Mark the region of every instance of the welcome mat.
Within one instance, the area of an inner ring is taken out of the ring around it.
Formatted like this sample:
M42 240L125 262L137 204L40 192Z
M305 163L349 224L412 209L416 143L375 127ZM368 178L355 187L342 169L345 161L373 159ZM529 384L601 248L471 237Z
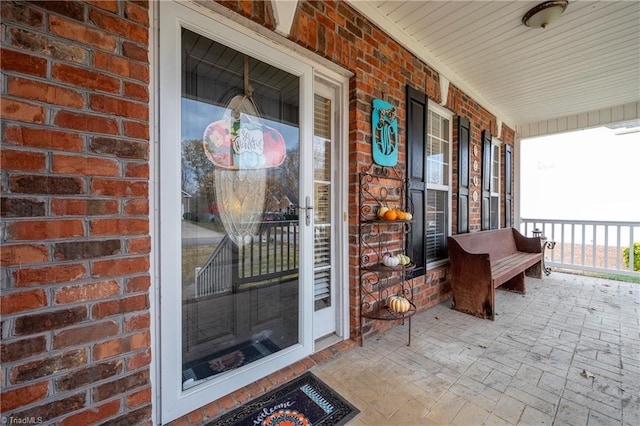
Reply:
M343 425L359 413L359 410L352 405L323 382L308 371L301 376L258 398L234 410L207 424L209 426L279 426Z
M209 377L230 370L235 369L276 352L281 349L268 339L261 339L263 340L245 342L191 362L185 365L183 372L183 383L190 379L195 381Z

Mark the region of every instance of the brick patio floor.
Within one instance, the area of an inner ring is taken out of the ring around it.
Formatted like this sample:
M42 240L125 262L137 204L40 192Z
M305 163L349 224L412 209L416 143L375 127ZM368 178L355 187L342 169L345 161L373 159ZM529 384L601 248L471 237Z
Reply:
M640 425L640 284L629 283L575 275L553 273L541 280L527 278L527 295L498 291L496 297L496 321L484 320L451 310L447 302L413 317L411 346L407 347L407 325L396 327L385 334L366 340L363 347L357 347L313 369L314 373L360 409L361 413L351 421L349 425L432 425L436 424L487 425L517 424L528 425Z

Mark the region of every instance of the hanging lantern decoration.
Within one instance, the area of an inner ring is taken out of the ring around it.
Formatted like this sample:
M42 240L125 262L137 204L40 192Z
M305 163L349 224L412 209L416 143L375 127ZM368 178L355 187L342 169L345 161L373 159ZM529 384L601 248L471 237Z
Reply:
M207 158L216 166L214 170L215 182L215 194L221 220L226 232L234 243L241 246L251 241L254 235L258 234L259 226L264 214L267 169L281 165L286 158L286 149L283 136L275 129L261 123L257 108L252 98L252 91L248 82L248 58L245 58L245 94L236 96L227 104L227 110L222 119L208 124L203 135L203 146Z

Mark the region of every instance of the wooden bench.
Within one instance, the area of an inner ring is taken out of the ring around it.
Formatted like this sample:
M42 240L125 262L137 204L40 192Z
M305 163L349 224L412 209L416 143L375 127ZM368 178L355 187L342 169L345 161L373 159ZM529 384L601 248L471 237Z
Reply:
M513 228L476 232L452 236L448 238L448 247L450 266L450 281L453 297L452 308L478 317L495 319L495 288L501 286L505 289L525 294L525 275L542 278L542 262L541 243L539 237L528 238Z

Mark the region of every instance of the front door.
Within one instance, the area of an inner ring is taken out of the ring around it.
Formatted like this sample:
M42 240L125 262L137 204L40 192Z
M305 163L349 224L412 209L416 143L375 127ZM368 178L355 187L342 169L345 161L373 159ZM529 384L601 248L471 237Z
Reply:
M258 360L298 343L299 292L300 212L304 218L306 211L297 209L299 204L300 124L299 84L298 77L192 31L184 30L182 34L182 88L181 109L182 193L189 203L182 218L183 388L188 388L206 379Z
M313 180L300 172L312 168L312 69L243 35L172 3L161 17L169 33L161 33L160 112L160 247L163 419L168 419L215 399L297 361L313 351L313 291L309 288L313 275ZM184 11L184 16L175 20L175 12Z

